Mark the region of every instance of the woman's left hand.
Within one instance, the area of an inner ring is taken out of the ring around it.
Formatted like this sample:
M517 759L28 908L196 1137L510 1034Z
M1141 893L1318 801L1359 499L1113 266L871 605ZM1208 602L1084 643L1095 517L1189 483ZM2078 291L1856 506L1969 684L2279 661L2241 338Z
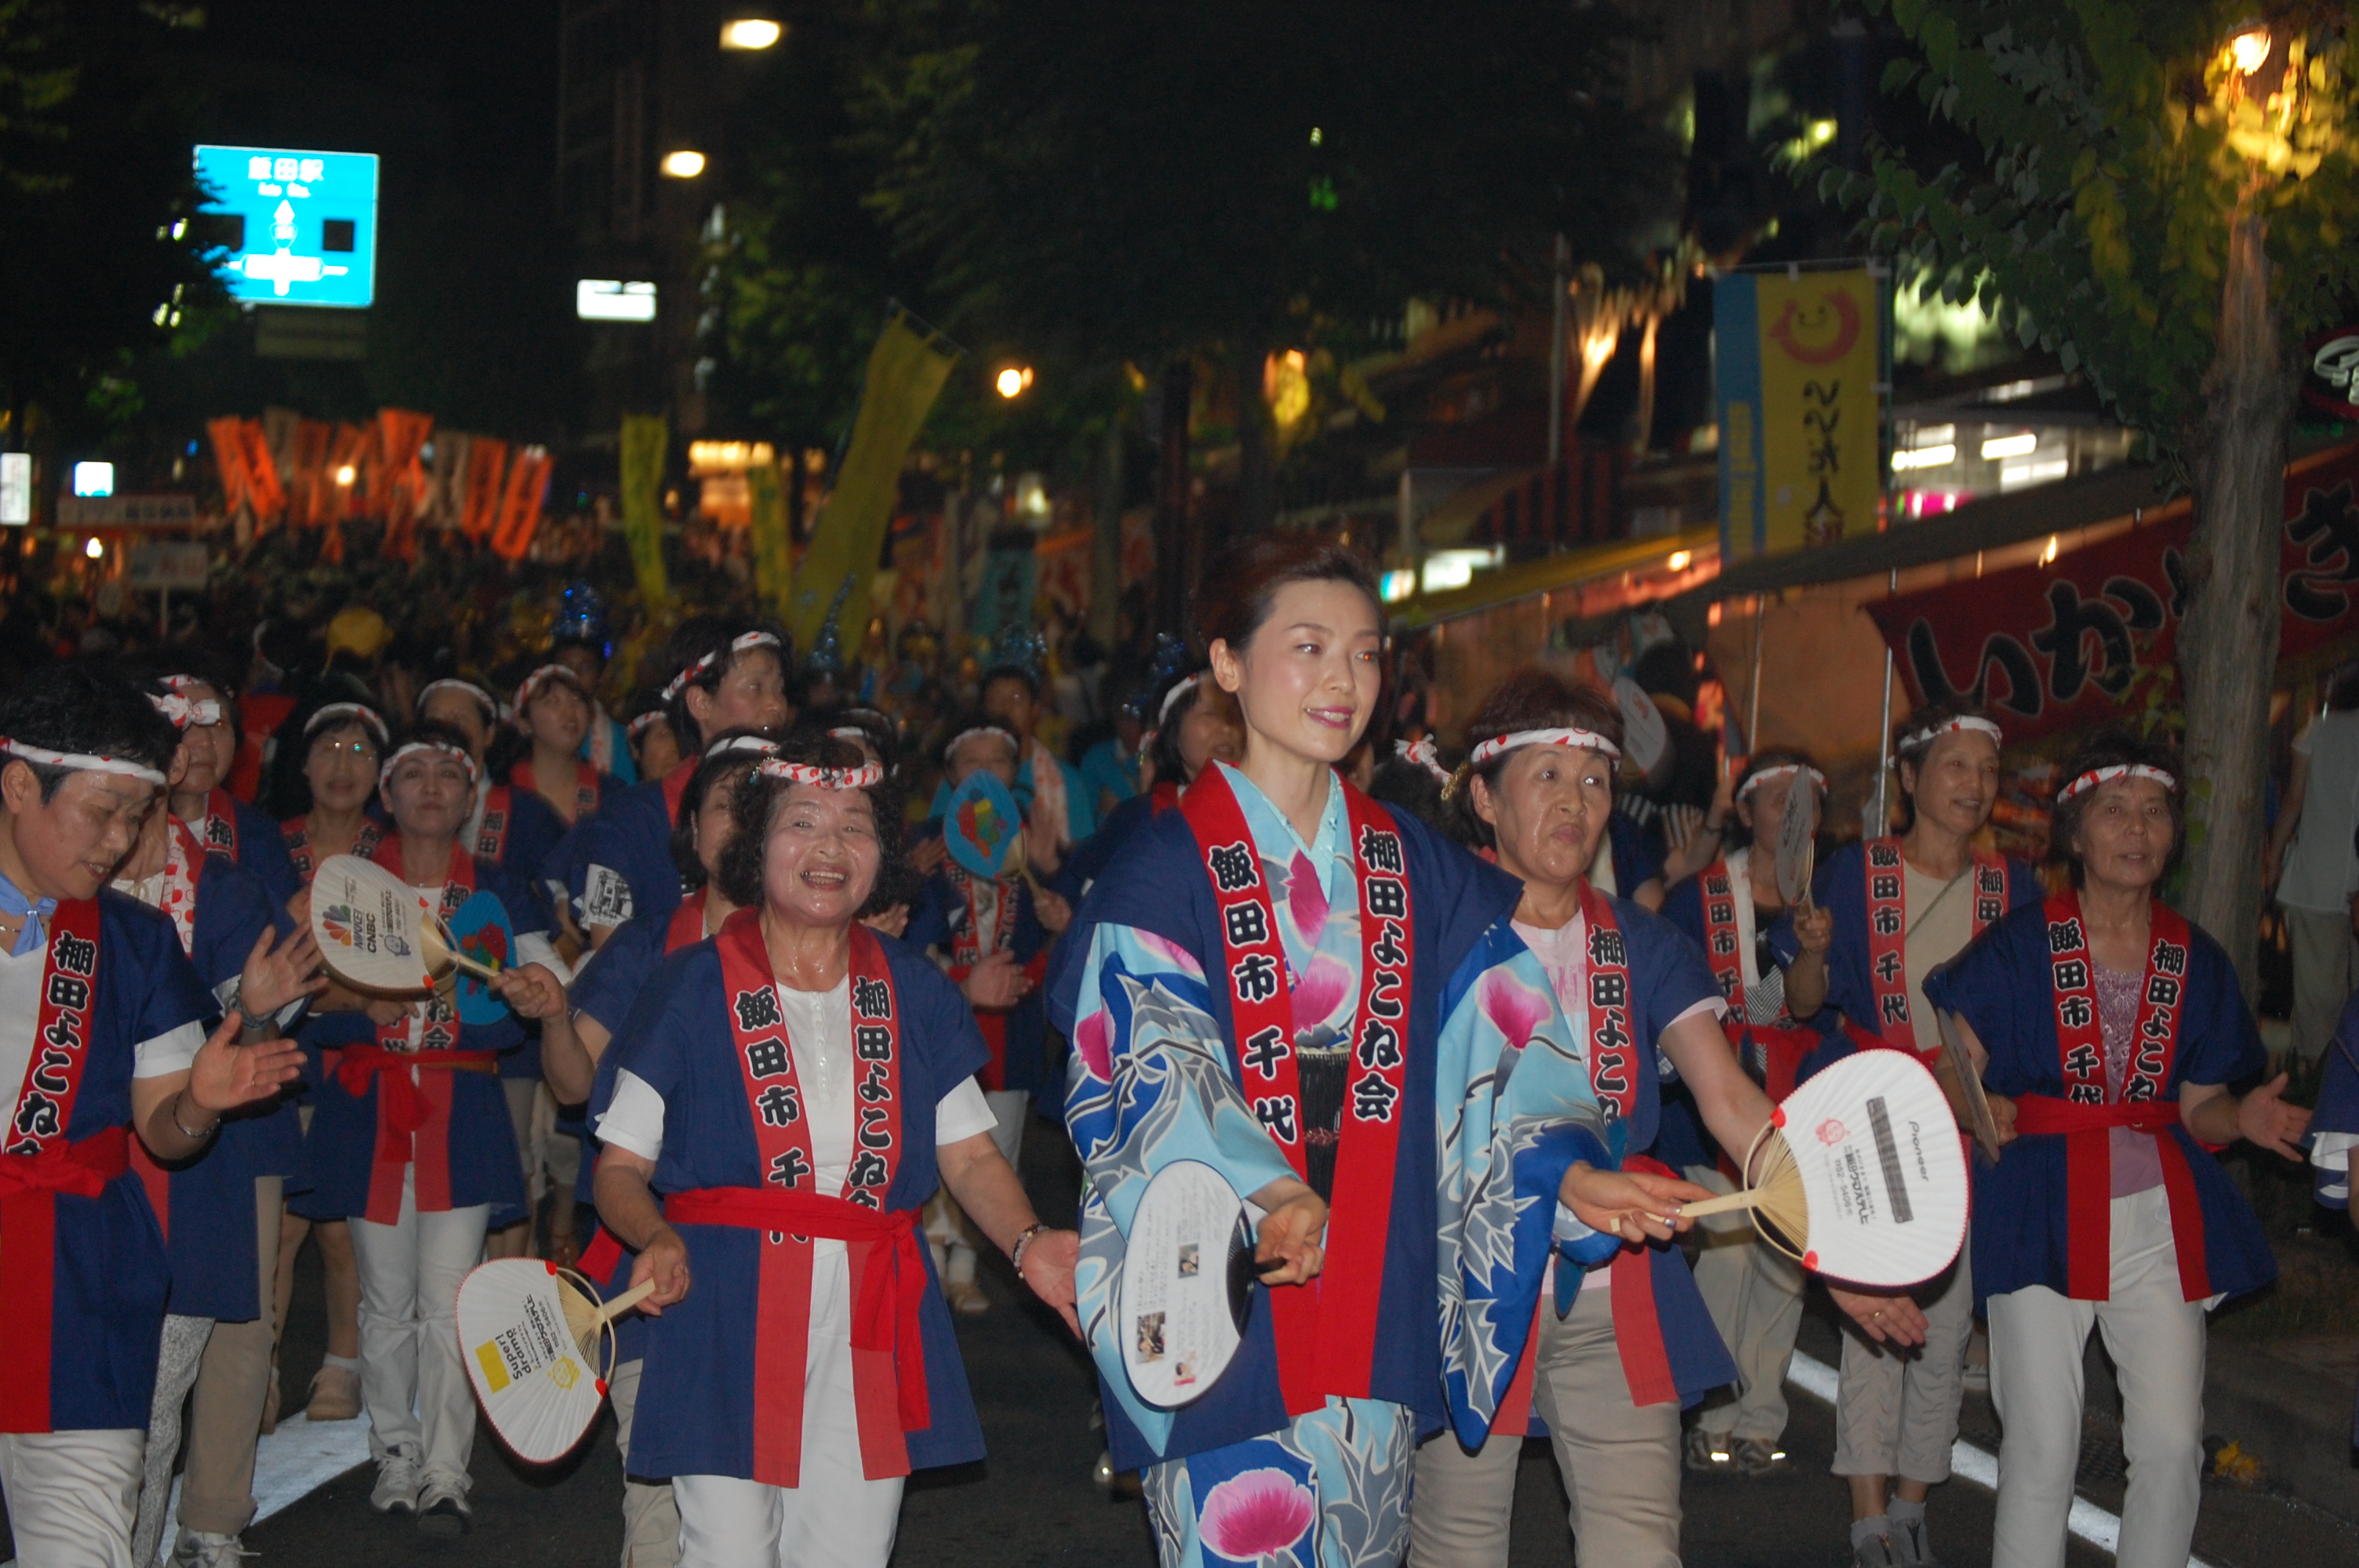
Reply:
M1827 1287L1831 1299L1873 1340L1902 1346L1922 1345L1927 1341L1927 1321L1915 1301L1905 1293L1854 1292L1831 1284Z
M1679 1212L1681 1203L1707 1201L1713 1195L1709 1190L1685 1180L1639 1172L1611 1172L1577 1162L1567 1173L1560 1189L1560 1198L1583 1224L1629 1243L1669 1239L1678 1232L1691 1228L1693 1221Z
M876 914L862 917L861 923L875 931L897 938L904 936L910 916L910 906L906 903L897 903Z
M527 964L502 970L492 985L516 1015L527 1020L544 1020L563 1012L568 1000L564 985L547 967L538 964Z
M281 945L274 929L264 928L244 965L239 981L238 1002L249 1012L261 1016L274 1015L299 999L318 996L327 989L329 981L320 971L321 956L309 929L301 929Z
M1048 1229L1037 1233L1024 1248L1024 1264L1019 1276L1041 1301L1057 1309L1077 1338L1082 1335L1076 1314L1077 1294L1076 1275L1080 1238L1076 1230Z
M1042 928L1052 935L1060 935L1068 928L1072 917L1071 903L1059 894L1045 888L1035 887L1032 894L1036 915Z
M239 1044L242 1021L234 1015L223 1022L198 1051L190 1065L186 1095L199 1111L217 1116L270 1097L299 1076L303 1053L295 1042L277 1036L249 1045Z
M2240 1137L2298 1162L2306 1157L2299 1142L2305 1134L2312 1115L2310 1109L2286 1104L2281 1098L2289 1079L2282 1073L2272 1081L2255 1089L2244 1097L2237 1107L2237 1130Z

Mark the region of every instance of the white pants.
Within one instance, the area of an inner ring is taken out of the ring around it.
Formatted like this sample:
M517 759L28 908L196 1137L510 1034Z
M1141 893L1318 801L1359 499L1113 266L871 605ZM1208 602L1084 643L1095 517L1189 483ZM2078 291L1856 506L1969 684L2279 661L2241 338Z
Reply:
M1925 1345L1906 1353L1872 1342L1854 1327L1844 1329L1838 1385L1837 1448L1832 1469L1836 1476L1892 1476L1929 1485L1948 1480L1963 1393L1963 1361L1973 1322L1970 1234L1951 1271L1908 1292L1919 1304L1928 1324Z
M145 1450L145 1433L137 1429L72 1430L41 1434L0 1434L0 1490L5 1492L18 1568L127 1568L131 1562L130 1540Z
M623 1503L624 1547L621 1568L674 1568L679 1559L679 1519L669 1482L635 1479L628 1471L630 1436L644 1366L643 1358L618 1364L609 1383L609 1395L615 1419L615 1441L626 1469Z
M2129 1474L2116 1561L2120 1568L2184 1568L2200 1506L2205 1356L2205 1303L2183 1301L2165 1189L2158 1186L2112 1201L2110 1301L2075 1301L2040 1285L1989 1298L1992 1393L2003 1427L1993 1563L1995 1568L2061 1568L2082 1431L2084 1346L2093 1324L2102 1331L2114 1361L2124 1401L2123 1438Z
M1032 1096L1029 1091L986 1091L984 1098L997 1120L992 1134L995 1144L1011 1167L1019 1169L1019 1155Z
M362 1291L359 1311L363 1398L371 1423L371 1453L378 1460L401 1451L419 1465L422 1481L444 1481L464 1491L475 1423L475 1400L462 1363L455 1320L455 1300L460 1284L483 1256L489 1206L484 1205L421 1215L415 1206L414 1170L406 1175L398 1220L389 1227L355 1216L349 1221Z
M842 1243L821 1242L814 1249L799 1485L789 1489L728 1476L678 1476L672 1483L680 1521L680 1568L751 1568L759 1563L780 1568L884 1568L892 1553L905 1477L869 1480L864 1474L857 1426L849 1336L849 1298L846 1256Z
M1782 1390L1802 1314L1804 1278L1799 1264L1762 1239L1745 1214L1710 1216L1697 1222L1705 1233L1694 1267L1694 1278L1714 1324L1735 1361L1739 1375L1735 1393L1713 1395L1698 1417L1701 1430L1729 1444L1751 1439L1775 1444L1785 1431L1789 1411ZM1687 1177L1720 1194L1733 1191L1733 1184L1713 1166L1688 1166Z

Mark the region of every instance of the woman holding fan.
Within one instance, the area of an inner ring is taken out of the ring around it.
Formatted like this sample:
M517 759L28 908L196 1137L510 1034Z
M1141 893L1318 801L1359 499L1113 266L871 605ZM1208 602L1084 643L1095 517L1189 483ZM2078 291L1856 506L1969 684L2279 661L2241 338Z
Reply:
M1993 1559L2012 1568L2062 1564L2082 1430L2083 1349L2093 1325L2103 1332L2119 1373L2128 1478L2117 1560L2126 1568L2185 1563L2200 1505L2206 1310L2275 1278L2276 1262L2253 1213L2208 1151L2244 1139L2298 1161L2310 1113L2282 1102L2283 1076L2239 1098L2225 1086L2260 1071L2266 1055L2226 952L2154 895L2184 842L2180 762L2165 747L2115 731L2088 741L2063 772L2050 840L2071 869L2072 891L2019 909L1926 989L1933 1004L1956 1012L1986 1085L2006 1154L1975 1169L1973 1280L1991 1326L1993 1398L2005 1427Z

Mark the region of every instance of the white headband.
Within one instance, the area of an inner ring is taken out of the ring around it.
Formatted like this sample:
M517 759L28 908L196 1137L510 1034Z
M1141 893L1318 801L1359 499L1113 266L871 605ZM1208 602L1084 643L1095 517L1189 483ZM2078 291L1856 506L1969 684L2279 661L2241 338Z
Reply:
M849 740L857 742L873 742L873 738L868 731L859 726L842 726L829 730L827 733L832 738Z
M472 754L462 748L433 741L412 741L397 748L385 760L380 772L380 787L385 785L400 762L411 755L429 752L437 752L456 757L464 763L471 784L476 781L477 766Z
M758 771L762 775L830 791L867 789L883 782L884 771L879 764L869 762L852 768L830 768L772 759L760 763Z
M2004 736L1998 725L1986 718L1963 716L1952 719L1927 729L1903 737L1895 748L1896 753L1928 745L1943 734L1965 730L1973 730L1985 733L1993 739L1995 744L2004 746Z
M171 674L160 677L160 683L176 695L186 697L190 687L203 687L219 690L216 683L208 678L186 674Z
M667 715L659 708L641 713L630 720L625 727L626 739L636 739L655 724L666 720Z
M359 723L373 734L380 749L389 742L389 733L383 719L374 709L356 702L337 702L322 706L307 720L303 732L307 740L321 729L348 720Z
M1020 758L1023 744L1014 732L997 725L983 725L965 730L955 736L943 747L942 757L946 762L954 757L959 748L970 740L979 736L996 736L1006 740Z
M1764 769L1749 776L1736 794L1736 798L1743 799L1766 782L1794 774L1807 775L1822 794L1827 788L1827 780L1816 768L1800 763L1787 763Z
M421 715L434 693L447 689L463 692L481 707L488 720L496 723L500 717L499 704L484 688L464 680L446 677L433 681L421 689L417 699L417 709Z
M52 751L12 739L0 738L0 751L33 763L73 771L107 773L133 778L162 788L168 782L165 774L158 770L126 759Z
M190 699L174 692L163 695L150 695L150 703L180 731L184 732L193 727L210 727L221 723L221 704L213 698Z
M1553 728L1514 732L1484 741L1473 748L1469 759L1469 764L1478 766L1509 751L1531 745L1543 745L1595 750L1610 759L1618 761L1622 754L1620 747L1603 735L1581 728Z
M2079 795L2104 784L2123 777L2145 779L2159 784L2168 791L2177 792L2180 782L2167 771L2146 764L2115 764L2083 773L2060 789L2055 798L2059 806Z
M713 742L703 753L703 760L709 761L721 756L736 753L747 753L767 756L775 754L779 743L764 736L741 734L725 737Z
M1200 672L1177 682L1166 694L1159 705L1157 726L1158 730L1166 724L1175 705L1184 697L1198 691L1203 674Z
M559 664L549 664L535 668L517 687L513 705L514 711L521 714L539 688L553 680L562 680L588 697L578 675L569 667Z
M773 633L754 630L735 637L724 649L708 653L683 669L662 689L661 697L667 704L677 699L691 682L718 663L724 655L731 656L756 647L766 646L775 650L781 648L780 639Z
M1399 741L1395 741L1395 752L1399 758L1420 766L1445 784L1451 778L1451 772L1440 763L1437 743L1429 736L1413 742Z

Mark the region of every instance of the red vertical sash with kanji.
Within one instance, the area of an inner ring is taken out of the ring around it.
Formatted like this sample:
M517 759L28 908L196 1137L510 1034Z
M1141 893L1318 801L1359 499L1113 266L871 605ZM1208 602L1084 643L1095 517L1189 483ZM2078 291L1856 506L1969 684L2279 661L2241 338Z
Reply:
M1906 955L1906 871L1900 838L1886 838L1866 841L1864 857L1869 947L1870 981L1875 1012L1873 1033L1880 1038L1861 1042L1929 1054L1918 1046L1911 1012ZM1973 855L1970 871L1973 878L1971 940L2006 914L2007 882L2004 859L1977 852Z
M234 863L239 860L239 838L234 798L226 789L217 787L207 793L206 813L202 827L202 840L207 850L225 854Z
M577 821L581 815L594 812L600 802L600 775L598 770L587 761L576 762L574 788L574 805ZM538 793L537 780L530 761L517 762L511 771L510 782L513 786L532 793Z
M1747 885L1741 890L1725 859L1703 872L1701 903L1707 959L1729 1008L1722 1019L1723 1029L1745 1064L1749 1052L1760 1069L1764 1088L1773 1101L1783 1099L1795 1089L1801 1060L1820 1043L1816 1031L1796 1026L1782 1005L1777 1023L1758 1026L1749 1021L1743 968L1743 936L1737 922L1737 900L1750 897L1751 860L1747 860ZM1742 1179L1724 1151L1718 1163L1733 1182Z
M734 1044L764 1173L764 1189L883 1216L903 1137L903 1084L897 1000L881 942L864 925L851 926L850 999L858 1082L854 1152L839 1197L817 1195L806 1106L756 908L731 915L716 940ZM787 1487L799 1485L813 1256L811 1236L766 1230L760 1237L754 1405L754 1481ZM913 1376L904 1376L891 1326L870 1323L885 1304L871 1278L897 1268L893 1242L874 1236L847 1238L849 1281L854 1302L852 1359L864 1474L874 1479L909 1473L905 1432L930 1424L914 1313L903 1314Z
M189 826L177 817L168 817L166 865L164 869L160 909L171 918L184 955L193 956L198 881L206 852ZM157 1162L143 1143L134 1139L129 1152L132 1168L136 1172L156 1215L160 1231L168 1242L170 1225L170 1173Z
M1714 862L1702 873L1700 891L1705 934L1705 952L1713 978L1731 1011L1725 1017L1741 1020L1745 1007L1740 934L1736 919L1735 893L1729 867L1725 859Z
M8 1352L0 1361L0 1432L17 1433L51 1431L50 1390L56 1258L56 1198L59 1192L98 1197L110 1179L127 1168L127 1138L122 1126L113 1127L74 1144L67 1140L72 1111L88 1062L100 947L101 911L95 899L60 903L51 916L34 1042L0 1154L0 1340Z
M1343 790L1358 886L1362 943L1361 989L1351 1034L1352 1053L1330 1208L1325 1268L1313 1284L1269 1292L1282 1393L1292 1414L1317 1408L1327 1396L1366 1398L1373 1369L1406 1073L1407 1014L1414 943L1409 892L1400 836L1384 809L1337 777L1332 786ZM1239 1083L1255 1113L1299 1177L1308 1170L1293 1036L1291 982L1280 929L1248 824L1223 770L1212 765L1188 788L1179 806L1200 846L1220 922Z
M2111 1127L2120 1126L2154 1135L2162 1168L2184 1300L2201 1300L2211 1295L2200 1199L2184 1148L2168 1130L2180 1119L2170 1080L2191 946L2189 925L2184 917L2158 901L2150 906L2150 947L2141 986L2134 1047L2118 1098L2110 1094L2091 952L2077 891L2046 901L2046 935L2064 1097L2019 1096L2017 1130L2026 1135L2061 1134L2065 1139L2068 1295L2074 1300L2106 1301L2110 1296Z
M945 861L943 871L963 899L965 918L953 933L949 978L962 985L975 967L993 953L1012 945L1016 926L1021 915L1018 902L1024 895L1020 878L985 885L954 861ZM1006 1087L1009 1010L976 1008L973 1015L991 1055L977 1076L982 1087L990 1092ZM996 887L990 941L984 941L980 886ZM1045 948L1023 968L1036 988L1045 979L1048 955Z
M282 838L291 861L300 879L307 886L313 881L317 871L317 860L312 851L308 834L309 814L289 820L282 827ZM364 818L352 846L346 852L357 858L372 859L384 836L382 827L373 819Z
M495 784L486 791L484 806L473 852L475 856L496 862L502 859L513 808L513 788L507 784Z

